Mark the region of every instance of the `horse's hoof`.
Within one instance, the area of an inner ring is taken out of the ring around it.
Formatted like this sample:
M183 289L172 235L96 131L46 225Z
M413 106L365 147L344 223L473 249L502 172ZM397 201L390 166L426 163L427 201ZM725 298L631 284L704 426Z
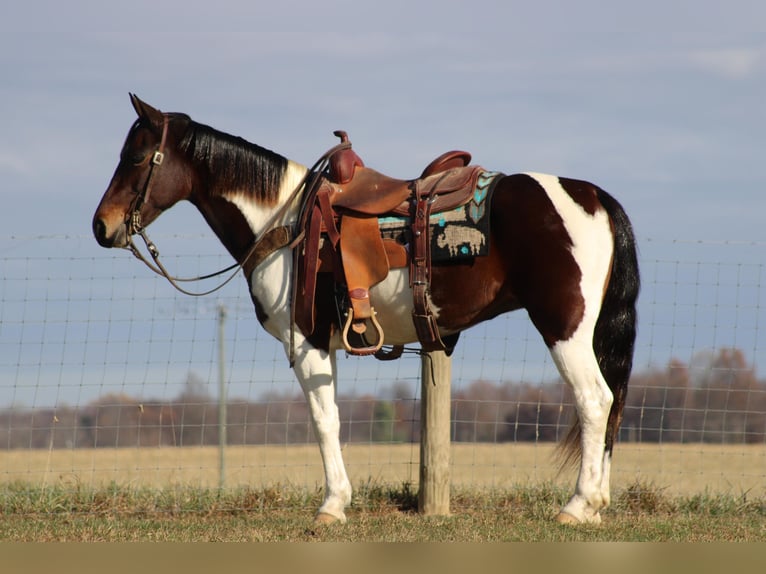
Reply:
M556 517L556 521L560 524L567 525L577 525L581 524L581 521L571 514L567 513L568 512L560 511Z
M315 516L314 523L318 525L327 525L332 524L338 522L342 522L342 520L334 516L324 512L320 512Z

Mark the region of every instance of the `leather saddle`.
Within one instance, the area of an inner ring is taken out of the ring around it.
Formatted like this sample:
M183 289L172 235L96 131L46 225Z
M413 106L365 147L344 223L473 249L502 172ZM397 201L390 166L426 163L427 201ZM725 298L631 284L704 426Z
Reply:
M336 130L335 135L348 145L331 156L328 169L317 187L306 197L299 232L304 232L302 245L296 249L297 280L294 300L295 322L306 335L313 333L315 320L314 300L318 273L333 272L336 285L344 285L341 322L343 343L348 354L373 355L381 359L396 358L403 352L400 346L387 353L383 352L384 334L369 299L369 289L386 278L390 268L409 267L410 281L414 299L413 321L423 350L444 350L451 352L458 337L453 335L446 343L441 338L428 302L431 269L429 220L431 214L456 208L469 202L483 167L468 165L472 155L463 151L449 151L434 159L417 179L407 180L392 178L367 167L351 147L346 132ZM411 231L409 246L381 237L378 218L392 215L409 218Z

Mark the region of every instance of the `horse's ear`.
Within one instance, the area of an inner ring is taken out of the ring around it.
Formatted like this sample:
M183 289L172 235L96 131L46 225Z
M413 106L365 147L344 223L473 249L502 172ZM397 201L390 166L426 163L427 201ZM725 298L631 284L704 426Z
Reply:
M131 102L139 118L144 118L158 124L162 123L163 119L163 115L161 111L154 108L144 102L134 94L130 93Z

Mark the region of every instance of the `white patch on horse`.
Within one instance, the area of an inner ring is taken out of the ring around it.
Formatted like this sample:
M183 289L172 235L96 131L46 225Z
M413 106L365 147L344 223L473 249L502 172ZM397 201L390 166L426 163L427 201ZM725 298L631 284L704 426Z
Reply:
M262 326L273 336L283 342L289 341L290 325L290 317L287 311L290 307L289 292L289 283L292 277L292 254L287 247L274 252L260 265L254 270L250 278L251 294L258 302L268 317L267 322ZM278 199L275 205L260 205L250 193L243 191L228 192L222 196L238 208L257 238L271 226L293 222L297 217L298 203L277 222L275 217L280 208L291 196L301 183L307 171L306 167L289 160L278 193Z
M250 192L244 191L235 191L222 194L225 199L236 206L242 213L254 233L258 236L272 225L280 225L295 220L298 206L296 202L295 209L289 211L286 217L279 221L273 221L275 213L286 202L301 183L307 171L306 167L295 162L289 160L278 192L278 198L275 205L259 205Z
M417 334L412 320L407 320L406 317L411 317L413 309L413 295L409 285L409 271L406 267L402 269L391 269L386 279L370 289L371 304L375 309L378 321L385 335L385 344L407 344L417 341ZM438 318L438 310L432 304L431 308Z
M581 292L585 302L585 312L582 323L594 326L601 308L601 303L613 256L613 241L609 218L605 210L599 208L593 216L587 213L562 187L557 176L537 173L526 173L542 186L562 220L572 243L571 252L581 271Z

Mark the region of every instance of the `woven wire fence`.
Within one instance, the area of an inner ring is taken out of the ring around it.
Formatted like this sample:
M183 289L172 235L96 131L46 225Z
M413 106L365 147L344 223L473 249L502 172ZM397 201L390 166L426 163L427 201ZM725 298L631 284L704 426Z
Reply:
M195 299L180 294L125 252L99 249L90 236L0 237L0 451L0 484L64 485L95 487L116 483L134 486L254 487L284 483L312 488L322 484L322 468L303 396L289 369L283 348L258 325L244 280L236 280L214 295ZM758 368L766 363L765 311L762 305L765 244L639 239L643 283L639 306L639 331L633 372L620 439L615 451L612 480L617 487L645 480L673 492L765 492L766 472L766 375ZM500 488L523 483L574 479L555 464L555 443L566 434L573 416L570 396L524 310L481 324L463 334L453 357L451 484L469 488ZM387 363L339 354L338 398L345 458L353 484L418 482L420 359L415 354ZM155 237L170 270L184 276L206 273L232 263L211 235Z

